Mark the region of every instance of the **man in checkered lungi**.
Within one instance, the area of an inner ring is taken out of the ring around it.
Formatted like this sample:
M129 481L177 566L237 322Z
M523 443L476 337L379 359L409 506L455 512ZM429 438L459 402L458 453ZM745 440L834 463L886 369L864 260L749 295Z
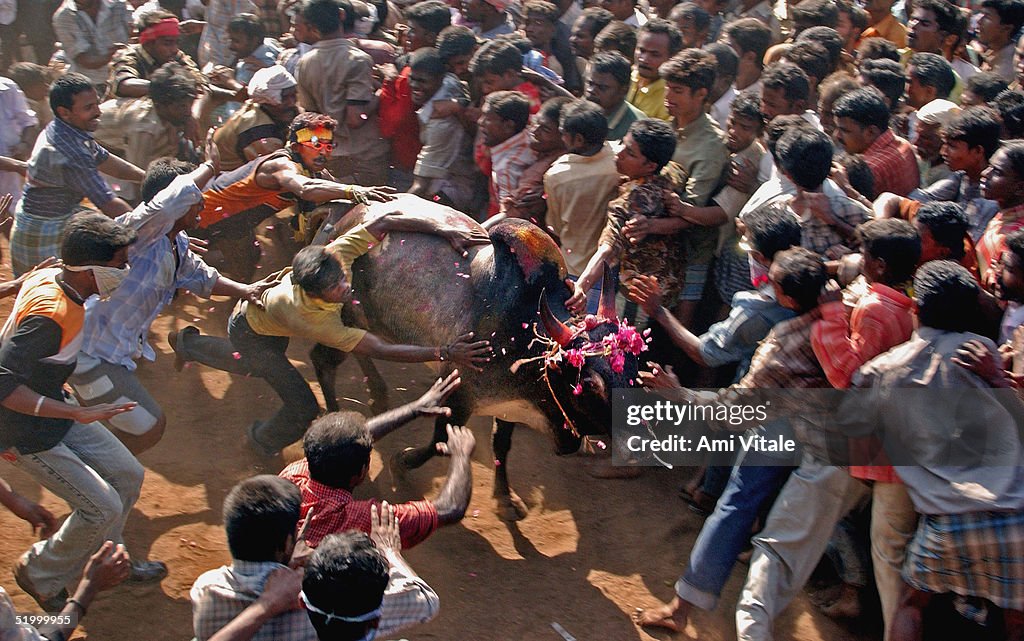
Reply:
M923 611L936 594L954 594L958 612L981 624L998 623L1000 609L1007 639L1024 639L1024 456L1020 428L1024 423L1024 405L1010 386L993 342L969 331L976 323L978 284L966 269L951 261L930 261L919 269L913 281L920 326L909 341L867 363L854 377L854 386L864 390L850 399L841 414L844 431L857 436L877 431L921 518L907 550L902 575L905 586L887 638L896 641L923 639Z

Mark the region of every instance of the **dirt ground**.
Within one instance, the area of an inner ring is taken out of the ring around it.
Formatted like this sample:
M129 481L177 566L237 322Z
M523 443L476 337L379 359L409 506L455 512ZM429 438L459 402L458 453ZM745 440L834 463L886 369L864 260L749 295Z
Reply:
M685 634L645 633L630 623L630 612L668 598L702 524L675 495L690 470L650 470L635 480L594 480L585 473L579 457L556 458L547 435L523 427L517 431L509 463L510 482L530 507L528 518L508 526L494 514L489 418L470 421L478 443L473 463L474 493L465 521L442 530L406 554L410 563L438 592L442 606L437 620L401 635L409 640L556 641L561 638L551 626L556 622L580 641L670 639L722 640L735 638L733 611L747 567L739 564L716 612L696 613ZM119 641L140 638L156 641L189 639L192 634L189 588L200 573L230 562L221 522L221 502L235 482L257 473L275 473L302 453L296 445L286 450L284 459L265 460L250 452L244 444L244 429L252 420L270 415L278 402L267 384L196 366L175 373L166 333L193 323L209 334L223 335L233 300L204 301L183 293L154 325L150 339L158 354L157 361L140 366L140 377L166 411L170 421L163 441L140 457L147 470L143 493L128 522L126 540L132 556L166 561L171 574L158 585L118 587L99 596L79 632L79 637ZM373 456L370 481L356 491L357 497L377 496L392 502L437 495L448 462L434 459L395 488L385 463L393 452L429 439L431 424L421 419L382 440ZM880 638L862 624L841 625L823 616L803 596L790 607L776 628L778 640L841 641ZM0 509L0 580L21 612L38 611L34 602L16 587L10 566L33 540L28 525ZM414 400L432 380L425 366L381 363L380 370L391 387L392 404ZM8 464L0 464L0 474L25 496L41 502L61 518L69 512L66 505ZM338 394L344 409L366 410L362 375L353 360L341 366ZM294 340L289 353L310 381L314 379L307 355L310 345ZM264 241L267 250L260 274L284 264L286 258ZM7 318L10 300L0 302L0 317ZM4 241L2 278L9 277Z

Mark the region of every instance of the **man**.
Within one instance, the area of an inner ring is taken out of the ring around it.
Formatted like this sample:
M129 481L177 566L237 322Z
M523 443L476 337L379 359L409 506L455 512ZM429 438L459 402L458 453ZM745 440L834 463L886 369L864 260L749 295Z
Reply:
M962 16L959 8L946 0L923 0L915 3L908 25L907 43L912 52L940 54L949 62L961 81L965 82L980 71L969 62L954 54L962 36L963 29Z
M585 86L585 98L601 107L608 121L607 141L617 141L622 139L634 121L646 118L646 114L628 102L626 97L630 89L630 62L617 52L601 52L592 56L589 66L589 71Z
M728 23L724 30L725 41L733 48L739 58L736 75L735 86L735 91L760 91L761 87L760 79L764 66L764 57L772 41L771 31L755 18L742 18L734 22Z
M942 143L941 129L963 111L954 103L947 100L937 99L924 104L917 112L916 124L911 140L919 161L922 188L926 188L949 176L952 170L944 161L941 153Z
M600 0L599 5L612 14L615 20L621 21L634 28L639 28L645 26L649 19L637 4L636 0Z
M598 34L614 19L610 12L599 7L588 7L580 15L573 24L570 37L570 45L573 53L580 59L589 60L595 53L595 40Z
M286 467L279 475L298 486L302 493L302 511L304 519L312 512L305 534L306 545L316 548L327 535L354 529L369 533L371 509L378 501L353 499L352 492L368 478L372 445L389 433L418 417L442 416L450 412L440 404L461 382L457 370L439 380L417 401L368 420L356 412L334 412L315 421L303 439L304 458ZM407 549L423 542L440 527L457 523L463 518L471 497L472 483L470 459L475 443L472 433L468 428L447 426L448 439L442 453L451 456L449 472L436 499L412 501L394 506L399 525L402 548Z
M100 124L95 133L95 139L107 149L137 167L146 167L157 158L169 157L192 161L197 152L185 136L186 127L191 117L191 108L198 92L194 78L178 63L168 63L154 72L149 81L148 96L140 98L122 98L109 100L100 105L101 115ZM121 187L121 196L135 203L139 191L134 182Z
M567 151L559 129L561 113L565 106L572 103L572 99L559 96L545 101L538 113L534 115L531 125L528 129L531 149L536 157L535 162L521 172L517 189L508 200L505 216L529 220L543 229L547 228L546 218L547 204L544 189L544 175L554 162ZM501 219L497 216L488 220L485 228Z
M668 20L676 25L683 37L682 48L700 48L708 42L711 19L710 15L697 3L687 1L676 5L670 11Z
M1024 542L1024 500L1021 472L1024 459L1018 427L1024 410L1012 390L1009 378L1001 369L994 343L972 332L980 287L967 270L951 261L932 261L919 268L912 285L920 324L909 341L869 362L857 373L852 384L863 391L840 409L838 427L849 436L879 435L908 490L914 509L922 515L907 549L900 602L889 631L892 640L922 640L923 611L936 595L952 593L1002 610L1006 638L1019 638L1024 629L1024 601L1016 588L1024 583L1021 564L1005 562L1000 551ZM986 443L988 448L977 449L977 443ZM988 368L977 365L987 360Z
M274 65L280 53L279 44L274 40L268 39L262 22L257 16L250 13L243 13L232 17L228 25L228 33L229 49L234 57L233 67L222 67L213 71L211 75L216 78L216 82L232 94L226 103L218 106L212 111L214 118L227 118L242 105L237 101L244 98L248 83L257 71Z
M0 156L13 157L22 160L26 159L40 130L41 118L30 106L28 98L14 78L0 77L0 121L6 124L0 136ZM0 175L0 194L9 193L14 196L14 205L20 199L24 184L23 175L17 172L3 171ZM45 95L45 91L35 87L31 87ZM7 71L11 76L15 76L14 69Z
M294 78L284 67L276 65L257 71L249 82L248 89L249 100L222 125L215 130L214 137L220 155L222 171L232 172L251 160L284 148L288 136L288 127L297 114L297 84Z
M346 326L339 315L343 303L351 301L351 264L392 231L431 233L445 237L462 256L469 245L489 242L479 230L457 228L433 217L411 211L405 214L389 213L380 215L353 229L327 246L315 245L304 248L293 258L292 267L279 272L280 281L262 294L261 306L242 300L237 304L228 322L228 338L201 337L197 328L189 326L167 337L180 363L194 360L229 373L264 378L284 403L269 420L252 422L248 431L250 446L263 456L272 456L300 437L319 412L318 402L302 375L287 358L286 351L291 337L312 339L320 344L316 350L331 349L382 359L409 362L452 361L464 366L475 367L488 361L489 341L472 341L472 333L461 336L449 345L433 347L390 343L365 330Z
M726 31L729 25L746 18L754 18L769 28L770 35L770 42L778 42L782 41L781 30L781 25L778 18L772 8L772 4L766 0L743 0L735 6L734 10L725 15Z
M454 74L448 73L436 49L424 47L412 54L409 65L409 84L412 102L418 122L421 146L413 171L413 182L409 192L427 199L433 199L468 213L473 201L476 173L472 158L472 140L456 116L434 117L434 103L455 101L464 106L469 104L469 95L466 87Z
M269 579L276 573L287 573L297 546L296 531L300 521L302 497L298 488L288 480L269 475L258 475L245 480L234 486L224 501L223 520L232 563L207 572L197 578L190 591L193 611L193 627L198 641L207 641L250 605L260 599L269 586ZM391 632L432 619L438 608L438 597L428 585L410 572L405 573L406 582L389 582L389 572L385 567L383 606L388 611L381 616L381 626ZM304 609L291 608L263 621L251 639L258 641L316 641L317 635ZM408 569L403 560L396 575ZM400 553L389 557L396 562L402 561ZM381 512L393 512L385 502Z
M919 169L910 142L895 136L889 128L890 111L880 94L870 89L862 89L850 93L837 100L834 107L836 125L835 136L848 154L862 154L874 177L876 193L888 191L904 197L920 185Z
M73 370L81 343L86 299L94 295L109 296L127 275L127 249L135 240L136 232L97 213L81 214L70 219L61 246L62 268L40 269L26 279L0 336L0 448L15 459L13 463L70 505L73 513L51 537L36 543L15 563L14 579L47 613L61 610L68 595L65 587L78 577L90 556L107 540L122 542L124 525L141 489L144 470L130 452L99 422L135 408L133 403L105 404L85 408L65 401L63 385ZM164 564L133 562L132 575L136 580L158 580L167 574Z
M916 53L911 56L907 65L907 79L906 92L907 104L916 109L920 109L930 102L937 99L948 100L956 82L956 77L949 63L941 55L929 53Z
M104 422L135 455L154 446L161 438L167 423L166 415L137 377L135 359L141 357L153 362L156 355L146 339L153 320L180 288L204 298L217 295L256 301L268 283L247 286L222 276L189 249L188 231L196 226L202 205L201 187L216 174L216 150L208 147L209 161L192 170L187 163L164 159L151 165L143 184L142 203L130 213L119 217L118 221L137 231L138 239L129 250L130 272L124 284L107 299L94 302L86 319L78 365L69 381L84 406L110 402L134 402L137 407Z
M516 191L522 171L537 159L530 147L528 133L526 129L530 115L530 103L522 93L510 91L498 91L486 95L478 126L483 145L489 149L490 163L490 210L499 214L503 212L511 195Z
M906 46L907 28L896 19L892 12L894 0L869 0L864 7L869 15L869 26L862 34L861 38L881 37L895 44L898 49Z
M304 110L321 113L331 117L338 123L337 145L333 148L326 168L339 180L366 186L387 184L386 146L381 139L376 114L376 99L371 74L373 64L370 57L342 35L342 15L352 15L351 5L345 0L307 0L302 6L302 15L318 38L311 51L300 58L296 74L299 102Z
M47 258L57 255L62 231L68 219L84 197L109 217L115 217L130 210L128 203L116 196L100 174L100 170L115 178L138 182L145 176L141 169L111 154L98 145L91 135L98 127L101 113L96 89L88 77L71 73L56 80L51 88L49 102L56 117L37 138L28 166L25 190L16 210L14 225L11 232L11 263L15 275L21 275Z
M180 28L178 19L166 12L156 11L146 14L140 27L139 42L118 51L111 62L110 75L106 96L108 100L117 97L137 98L148 95L150 78L155 71L167 63L174 62L183 66L182 72L190 74L205 87L206 82L191 58L179 49Z
M447 27L451 25L451 14L447 5L439 0L424 0L414 4L404 11L404 16L408 29L405 33L404 40L404 50L410 54L423 47L435 47L440 33Z
M738 65L738 57L734 51L729 45L719 42L706 45L705 50L715 56L717 62L715 82L710 91L707 100L709 107L708 113L712 120L722 131L726 130L726 124L731 108L732 103L737 94L734 86Z
M216 66L228 66L232 64L234 59L229 47L229 41L227 31L229 22L233 17L242 13L254 14L259 11L253 0L207 0L204 2L206 23L199 43L198 64L205 69L207 65Z
M507 10L511 4L505 0L464 0L461 6L463 15L470 23L478 37L483 40L492 40L501 35L514 33L516 28L512 17Z
M259 257L259 249L255 245L255 228L263 219L298 202L300 207L340 198L360 201L389 199L390 188L365 188L342 184L326 178L325 170L329 162L328 158L335 147L334 134L336 123L332 118L312 112L305 112L296 117L289 127L287 148L258 157L233 171L220 175L208 187L204 196L205 206L200 215L201 233L217 243L234 271L245 281L251 277Z
M1008 81L1013 81L1016 77L1014 61L1015 43L1014 38L1024 21L1024 3L1019 0L983 0L976 32L977 41L985 46L983 70L996 73Z
M58 39L61 43L70 66L70 71L86 76L100 94L104 93L109 77L108 66L119 49L125 46L132 31L132 18L130 10L124 0L65 0L52 17L52 23Z
M638 32L636 51L636 63L633 71L631 85L627 98L630 103L650 117L668 120L670 117L665 105L665 83L659 74L659 69L662 64L682 49L682 35L673 23L661 19L654 19L642 27Z

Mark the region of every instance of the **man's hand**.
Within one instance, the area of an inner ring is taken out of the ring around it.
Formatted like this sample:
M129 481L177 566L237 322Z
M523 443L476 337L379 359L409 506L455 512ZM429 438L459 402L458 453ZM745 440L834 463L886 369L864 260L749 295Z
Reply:
M663 189L663 199L665 207L671 216L688 220L686 216L690 210L694 209L694 206L683 202L677 193L670 189Z
M189 250L200 256L205 256L208 252L209 241L189 236L188 238L189 242Z
M220 173L221 156L218 147L214 141L214 137L215 129L211 127L207 132L204 148L205 161L211 163L215 176Z
M77 407L74 412L74 420L80 423L86 424L98 421L106 420L116 415L131 411L139 404L135 402L128 402L130 403L116 404L105 403L87 407Z
M639 274L631 280L627 294L627 298L638 304L650 318L654 318L659 309L662 307L662 293L656 276Z
M650 232L650 223L647 217L642 215L636 214L626 224L623 229L623 233L632 244L637 244L644 240Z
M431 387L414 404L414 411L419 416L451 416L451 409L442 405L448 396L462 383L458 368L444 378L438 378Z
M436 446L438 453L443 456L450 456L454 458L462 457L467 458L471 455L475 447L475 438L470 430L463 426L453 426L449 424L447 427L447 442L443 443L438 443Z
M277 272L246 286L246 291L244 299L261 310L265 309L262 299L262 294L267 290L277 285L281 282L282 276L282 272Z
M207 76L211 84L225 89L234 90L238 90L238 84L235 80L235 70L229 67L221 65L216 65Z
M682 387L671 366L663 366L655 363L651 363L651 371L643 371L639 372L640 382L645 389L655 392L664 397L669 398L679 398L684 390Z
M480 366L489 362L493 353L488 340L477 341L471 341L475 334L471 332L458 337L455 342L447 347L448 358L453 362L477 371L484 371Z
M14 495L8 509L17 516L31 525L34 533L40 540L48 538L57 531L58 525L55 516L42 506L20 495Z
M402 548L399 523L394 507L384 500L379 507L375 504L371 504L371 528L370 539L381 552L393 551L400 552Z
M90 557L83 574L82 583L85 590L93 594L114 587L128 578L131 570L130 557L123 544L115 544L108 539L97 552Z
M315 550L308 545L306 541L306 536L312 520L315 511L315 507L310 507L299 529L290 559L288 565L294 569L304 567Z
M301 609L303 607L299 597L302 586L303 572L292 568L277 568L268 575L261 594L256 601L265 607L269 616L273 617L285 612Z
M952 362L974 373L994 387L1011 387L1010 382L1002 365L1001 359L994 354L980 340L970 340L963 343L952 358Z
M468 227L461 227L452 226L439 230L438 233L447 240L461 257L466 258L469 256L468 249L473 246L490 244L490 239L486 231L476 226Z
M819 219L823 223L830 226L834 226L836 221L831 211L831 205L827 196L823 193L798 190L798 194L792 198L791 205L795 213L801 217L805 217L809 215Z
M842 288L835 280L829 279L826 283L822 291L819 296L818 301L819 305L824 305L833 302L842 302Z
M396 189L389 186L360 187L351 184L349 187L354 201L363 203L371 201L382 202L388 202L395 199Z
M587 302L587 291L582 288L579 282L573 282L573 293L565 304L566 308L576 315L581 314L585 311Z
M10 207L13 201L13 195L10 193L4 193L0 198L0 222L5 222L10 216Z
M750 194L754 192L759 185L757 179L758 169L758 165L749 159L741 158L737 158L732 161L727 178L727 184L732 187L743 193Z

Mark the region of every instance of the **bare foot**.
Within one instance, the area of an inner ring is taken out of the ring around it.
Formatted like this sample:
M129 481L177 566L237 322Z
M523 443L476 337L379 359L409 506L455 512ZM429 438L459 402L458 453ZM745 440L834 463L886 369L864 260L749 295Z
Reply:
M631 617L635 624L645 627L659 627L682 633L687 624L689 604L682 601L678 596L668 603L651 609L638 608Z

